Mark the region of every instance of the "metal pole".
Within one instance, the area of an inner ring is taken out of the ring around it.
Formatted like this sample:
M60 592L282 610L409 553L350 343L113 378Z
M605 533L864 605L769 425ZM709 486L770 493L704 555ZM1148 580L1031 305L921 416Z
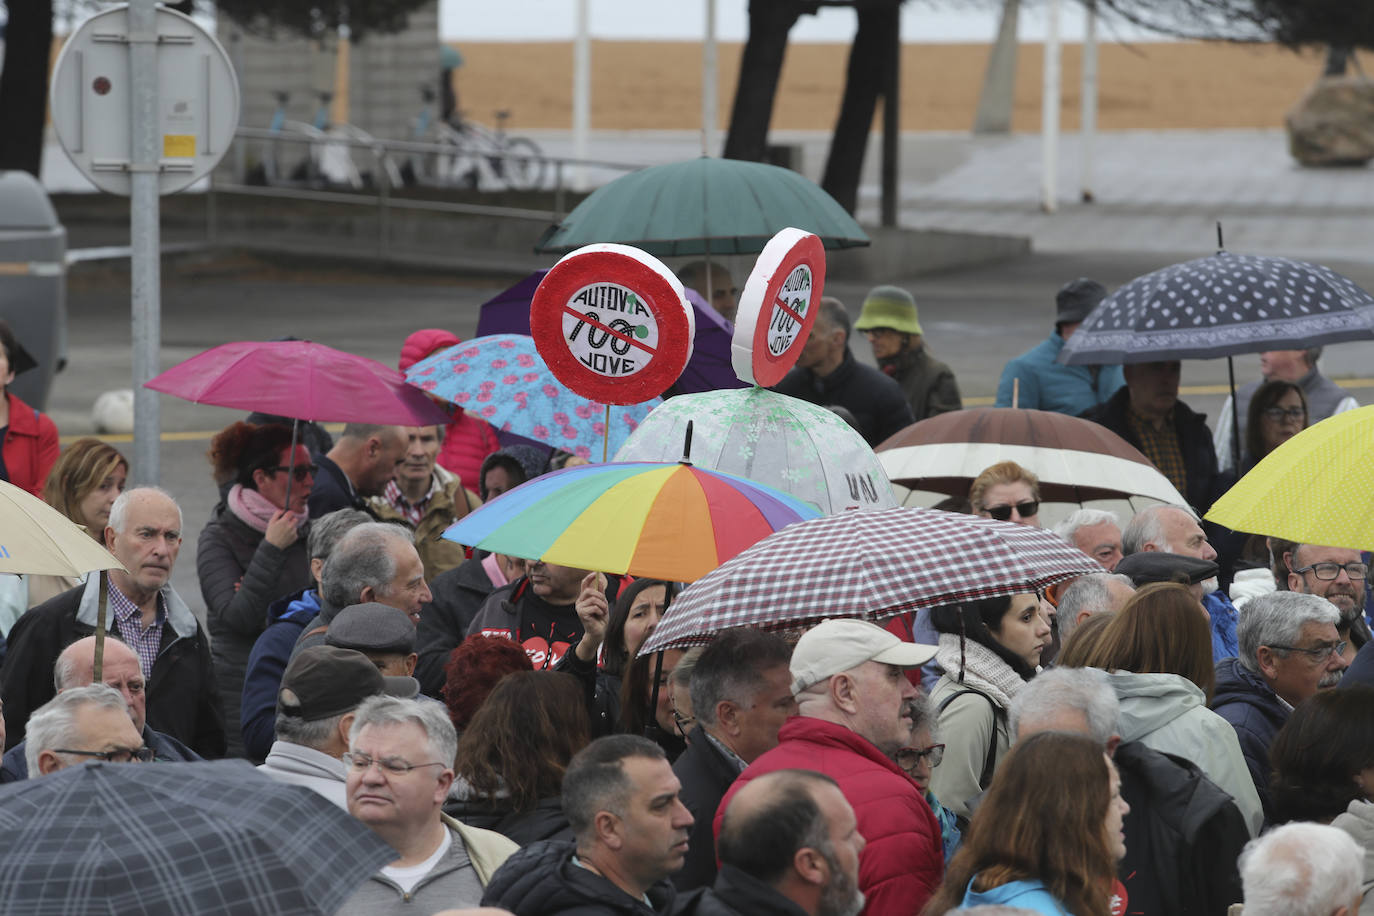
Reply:
M703 76L702 81L702 106L701 151L703 156L710 156L714 147L714 134L717 122L717 54L716 31L716 0L704 0L705 30L702 53Z
M1057 208L1057 170L1060 92L1059 0L1049 0L1046 11L1047 19L1047 30L1044 48L1042 98L1042 152L1041 209L1052 214Z
M134 448L132 478L136 484L155 484L159 482L160 406L157 393L143 385L159 372L160 326L160 258L158 110L157 23L155 0L132 0L128 9L130 50L131 180L130 211L131 241L132 356L134 399Z
M584 163L589 157L591 75L589 24L589 15L590 0L577 0L576 15L576 29L573 52L572 119L573 149L574 160L578 160L572 172L572 186L575 191L581 192L587 190L588 180L587 170Z
M1095 199L1093 174L1095 137L1097 126L1098 100L1098 51L1096 33L1097 17L1095 0L1089 0L1085 5L1085 33L1082 51L1081 125L1082 151L1081 201L1091 203Z

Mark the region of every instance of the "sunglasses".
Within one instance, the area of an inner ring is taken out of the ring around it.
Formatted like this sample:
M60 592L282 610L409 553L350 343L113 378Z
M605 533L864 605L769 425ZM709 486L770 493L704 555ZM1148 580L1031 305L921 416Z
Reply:
M1038 513L1039 501L1028 501L1010 505L988 506L984 510L993 520L1005 521L1010 520L1013 508L1023 518L1034 516Z
M314 477L318 471L318 466L313 464L308 465L282 466L269 467L265 469L269 474L274 475L278 473L290 471L295 481L302 484L308 477Z

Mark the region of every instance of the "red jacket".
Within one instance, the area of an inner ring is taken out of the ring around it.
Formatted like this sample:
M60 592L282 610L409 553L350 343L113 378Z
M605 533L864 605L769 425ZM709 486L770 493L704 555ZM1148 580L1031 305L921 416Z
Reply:
M869 916L911 916L923 908L942 880L944 865L939 824L915 783L871 743L844 727L814 718L797 716L785 722L779 733L779 746L763 754L739 776L724 797L715 815L714 828L718 837L723 812L737 790L753 777L783 769L809 769L834 777L855 812L859 831L867 841L859 862L859 887L868 900L863 912Z
M459 409L444 431L444 438L436 463L459 477L464 488L476 492L481 492L480 469L486 457L501 447L495 431L484 419L467 414Z
M9 482L41 498L46 479L59 454L58 431L52 420L47 416L37 412L7 390L4 394L9 406L9 421L0 450Z

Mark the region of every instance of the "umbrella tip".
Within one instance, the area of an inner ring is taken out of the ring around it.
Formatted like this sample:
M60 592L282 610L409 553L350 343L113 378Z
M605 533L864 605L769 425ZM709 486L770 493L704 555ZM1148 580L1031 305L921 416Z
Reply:
M1216 223L1218 254L1225 250L1224 246L1222 222L1219 219Z
M691 444L693 433L694 421L688 419L684 440L683 456L680 461L681 464L688 465L692 464L690 457Z

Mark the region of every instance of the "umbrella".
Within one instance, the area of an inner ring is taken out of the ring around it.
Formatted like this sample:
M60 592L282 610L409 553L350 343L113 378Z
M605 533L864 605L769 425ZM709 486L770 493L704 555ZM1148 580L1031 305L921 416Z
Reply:
M366 877L397 857L395 851L363 825L313 790L264 778L246 760L189 763L86 764L2 787L0 798L0 911L36 916L167 914L332 914Z
M1048 530L932 509L897 508L885 510L834 515L793 525L761 541L685 589L668 610L639 654L708 643L718 631L739 626L785 629L805 628L829 617L856 617L877 621L917 608L1033 591L1102 569L1096 562Z
M478 415L499 430L531 438L588 459L597 453L618 447L660 400L656 399L639 405L610 407L581 397L560 383L546 365L530 337L511 333L476 338L434 354L410 367L406 377L409 383Z
M687 297L695 312L695 335L692 354L682 374L672 388L678 394L744 386L732 368L730 349L734 326L707 304L695 290L686 289ZM548 271L540 269L486 302L480 308L477 336L500 334L530 335L529 311L534 292Z
M1374 451L1374 405L1332 416L1298 433L1268 454L1212 506L1205 518L1235 530L1299 542L1363 550L1374 548L1374 464L1369 460Z
M733 474L775 487L830 514L850 509L889 508L897 506L885 474L872 449L857 432L830 410L761 387L677 395L655 409L615 455L617 461L676 461L689 423L695 424L691 458L696 466Z
M458 543L510 555L584 569L678 581L694 581L769 534L789 524L820 515L812 506L774 489L739 477L683 464L613 463L575 467L545 475L516 487L452 525L442 536Z
M984 468L1001 461L1013 460L1039 477L1041 498L1049 502L1071 502L1140 496L1179 505L1186 501L1145 456L1114 432L1091 421L1053 412L1028 409L986 407L944 413L908 426L878 446L877 455L891 482L908 487L964 498L974 477Z
M0 481L0 573L43 575L79 576L93 570L124 569L123 565L81 527L33 495L5 481Z
M561 224L550 227L534 248L537 253L563 254L589 244L604 242L632 245L658 257L742 254L758 253L778 231L792 226L818 235L828 250L870 245L870 239L848 213L822 189L796 171L756 162L703 157L693 160L650 167L626 175L598 189L571 212Z

